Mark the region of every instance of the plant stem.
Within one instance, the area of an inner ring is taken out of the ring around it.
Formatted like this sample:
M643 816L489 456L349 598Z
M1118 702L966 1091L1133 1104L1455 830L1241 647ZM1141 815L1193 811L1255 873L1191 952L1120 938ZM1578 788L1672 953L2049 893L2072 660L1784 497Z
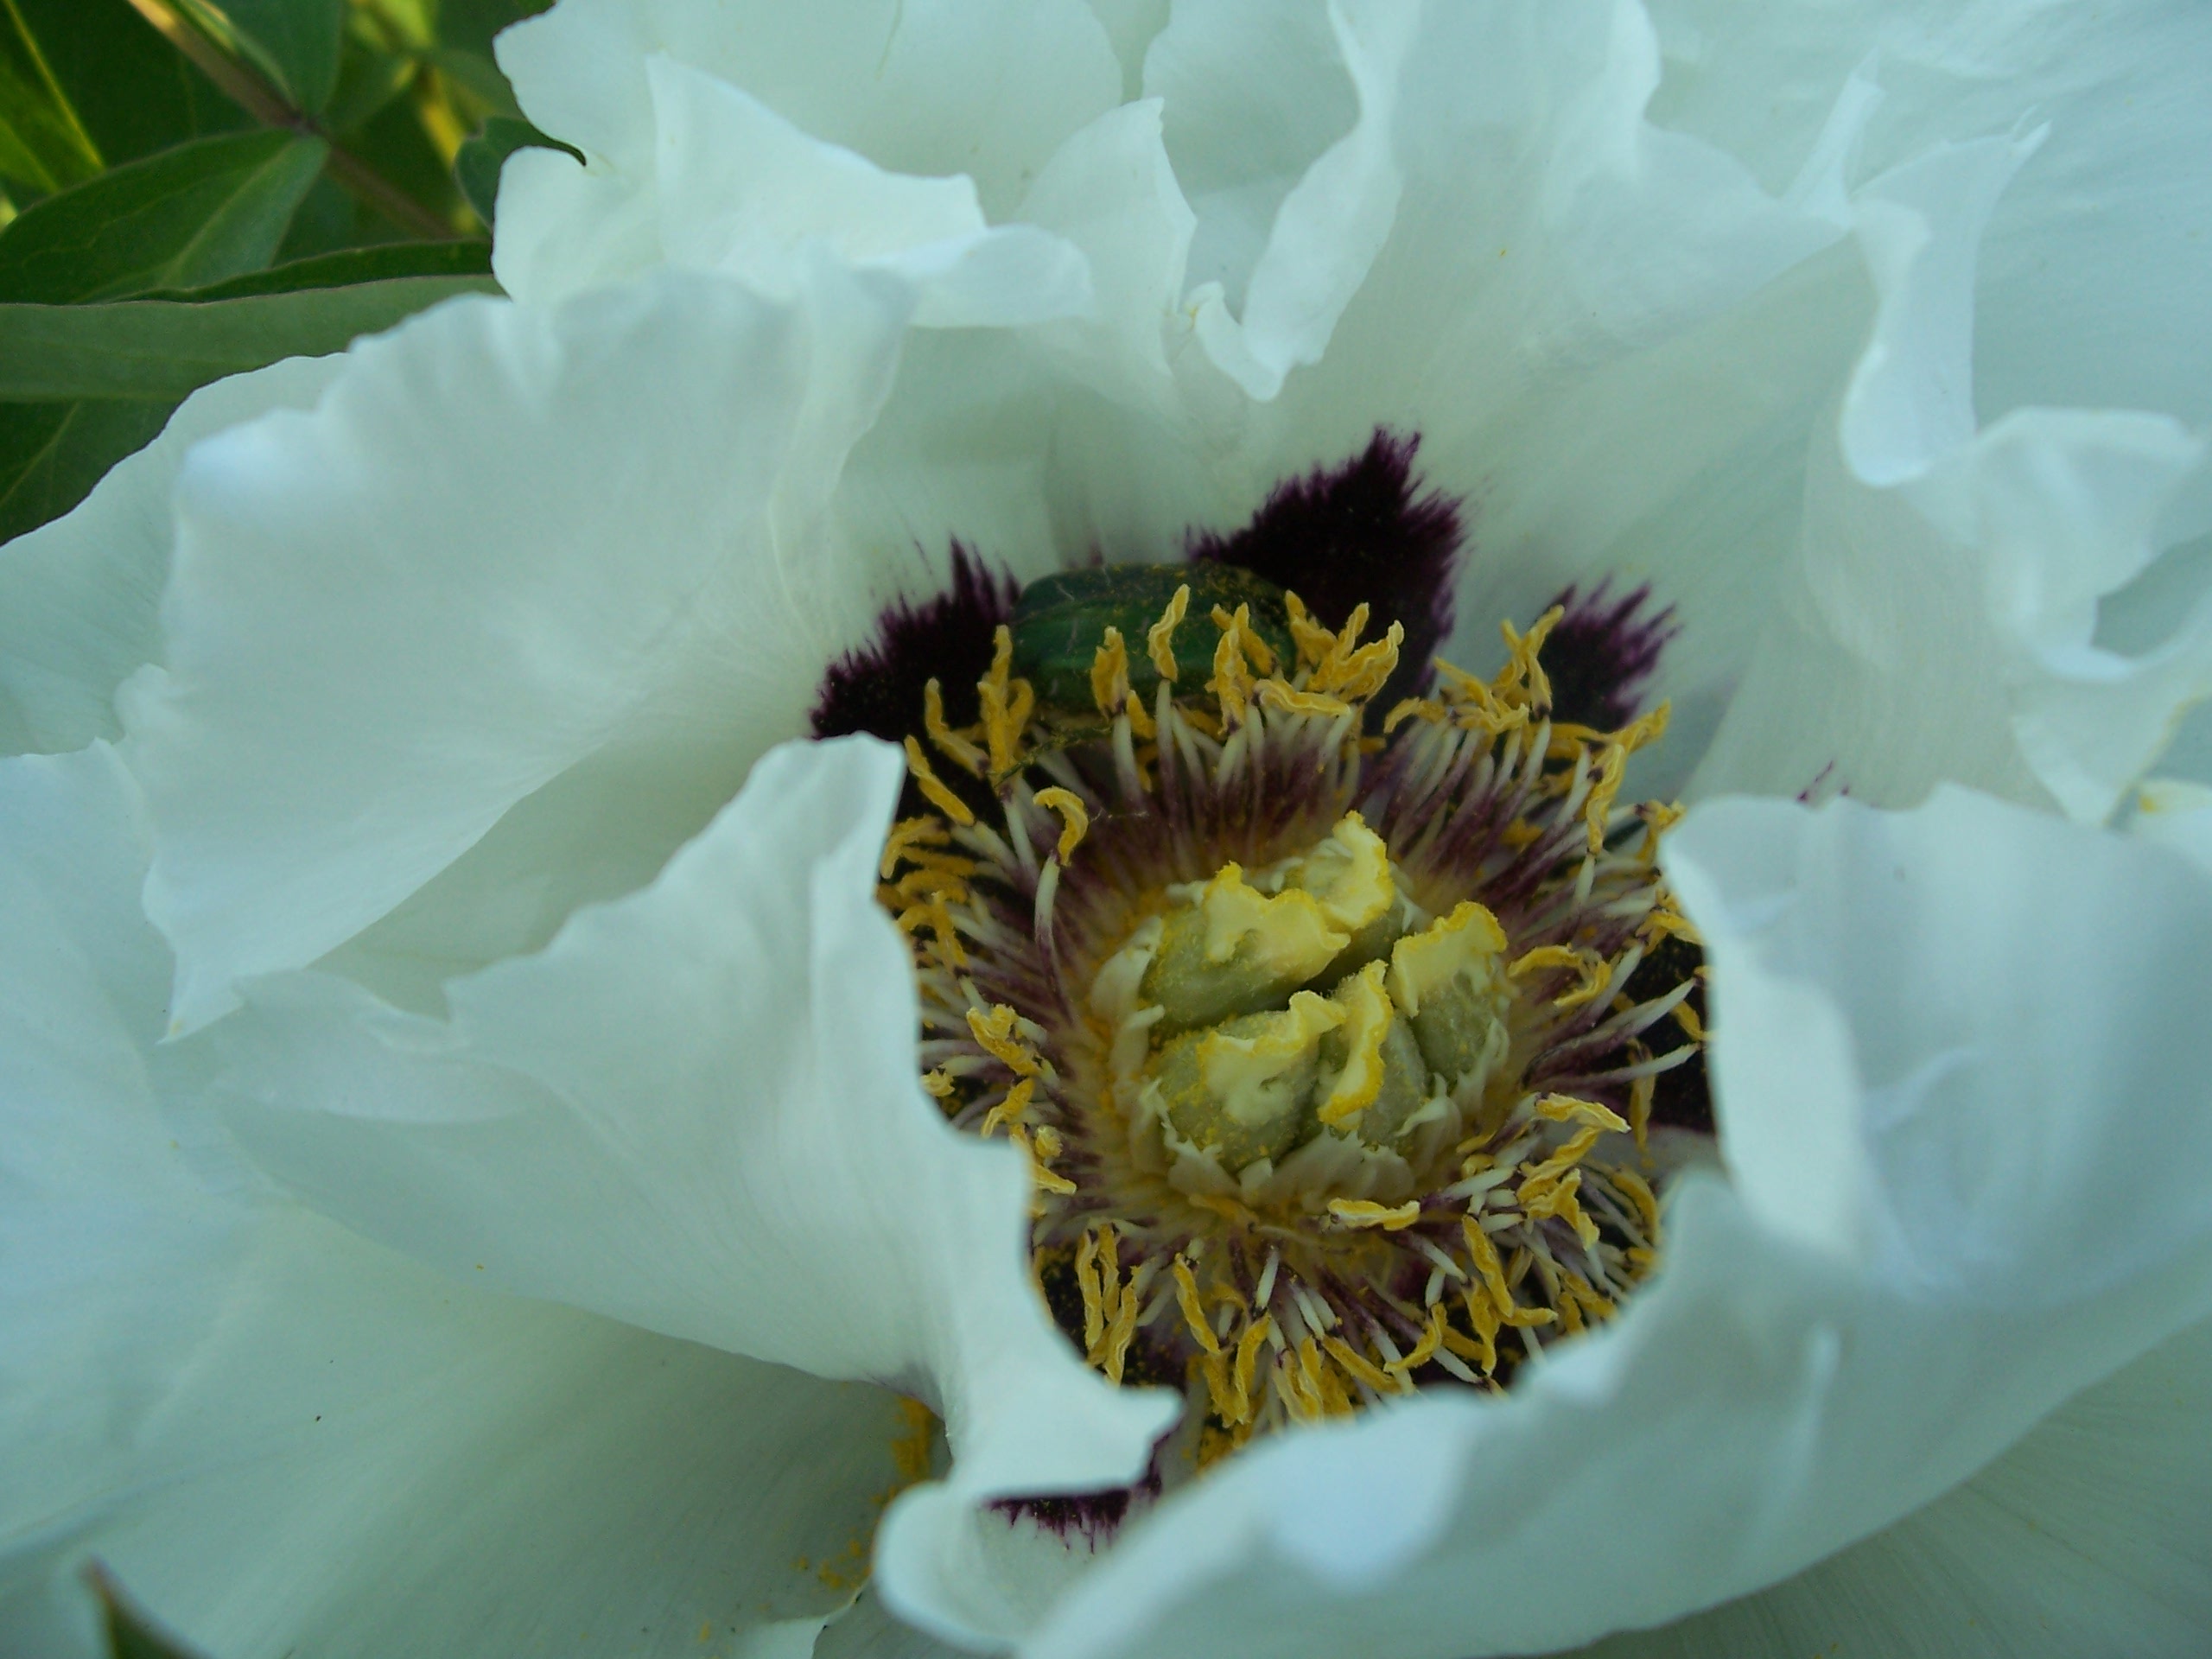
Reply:
M231 58L162 0L129 0L131 6L229 98L264 125L320 138L328 146L328 169L343 185L410 233L428 240L461 240L454 227L395 187L334 140L312 117L294 106L253 70Z

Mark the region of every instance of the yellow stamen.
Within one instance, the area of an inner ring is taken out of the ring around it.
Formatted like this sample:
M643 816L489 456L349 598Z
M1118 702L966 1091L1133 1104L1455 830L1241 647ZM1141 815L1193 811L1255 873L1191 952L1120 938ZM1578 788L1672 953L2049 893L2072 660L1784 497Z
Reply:
M976 1043L1020 1077L1033 1077L1039 1074L1040 1064L1032 1050L1016 1036L1018 1016L1012 1006L995 1003L988 1013L971 1008L967 1013L967 1023Z
M888 836L880 866L880 874L884 880L891 880L901 859L911 857L913 848L942 846L949 837L942 822L925 815L895 823Z
M1103 642L1096 651L1090 675L1094 701L1100 713L1109 719L1126 714L1134 734L1140 738L1154 736L1154 724L1141 701L1132 695L1127 647L1118 629L1109 626L1104 629Z
M1098 1248L1096 1234L1087 1230L1078 1243L1074 1261L1074 1269L1084 1306L1084 1342L1087 1353L1096 1351L1106 1325L1107 1313L1096 1258Z
M1177 680L1179 669L1173 648L1173 634L1186 613L1190 595L1190 587L1184 585L1179 588L1158 621L1151 626L1147 635L1147 652L1154 665L1162 679L1171 683Z
M1022 1077L1010 1089L1003 1100L986 1115L979 1131L981 1138L988 1138L995 1129L1002 1124L1019 1122L1026 1115L1033 1096L1036 1083L1034 1077Z
M1203 1351L1209 1355L1217 1355L1221 1351L1217 1339L1205 1318L1195 1277L1186 1259L1179 1255L1173 1262L1172 1270L1176 1281L1179 1306L1188 1329Z
M1080 798L1064 787L1052 786L1038 791L1034 798L1038 804L1058 814L1065 823L1055 853L1064 866L1088 832L1089 815Z
M1336 642L1336 635L1313 619L1305 605L1295 593L1287 593L1285 598L1290 631L1297 647L1300 667L1317 668L1326 658Z
M1389 1395L1409 1389L1411 1385L1392 1376L1357 1351L1340 1338L1332 1334L1322 1338L1322 1348L1339 1367L1377 1393Z
M1295 690L1279 677L1271 677L1259 683L1257 690L1258 701L1287 713L1310 717L1331 718L1351 714L1351 705L1332 696Z
M933 677L925 686L925 724L927 734L941 752L971 775L982 776L985 758L982 752L966 734L950 727L944 717L940 683Z
M1417 1200L1409 1200L1393 1208L1367 1200L1331 1199L1328 1210L1350 1229L1378 1228L1391 1231L1402 1230L1420 1218L1421 1206Z
M1008 1138L1023 1154L1028 1164L1033 1180L1039 1190L1065 1196L1073 1194L1077 1189L1073 1182L1051 1170L1046 1164L1024 1128L1018 1123L1007 1127Z
M1012 643L1010 628L1001 623L995 631L994 657L989 673L977 684L993 779L1009 775L1020 763L1020 740L1034 706L1034 691L1027 679L1011 677Z
M1244 1331L1238 1343L1231 1377L1231 1394L1238 1413L1235 1420L1240 1423L1249 1420L1251 1414L1250 1388L1259 1351L1274 1328L1272 1316L1264 1313Z
M974 813L963 801L940 780L931 767L918 740L910 734L903 741L909 770L925 798L956 823L963 827L971 825L976 822Z
M1601 1103L1565 1095L1546 1094L1535 1103L1535 1115L1548 1121L1561 1122L1578 1122L1603 1130L1618 1133L1627 1132L1630 1125L1616 1113Z
M951 1097L956 1091L956 1086L950 1074L940 1067L923 1073L921 1082L926 1092L940 1102Z
M1399 1360L1387 1363L1385 1369L1395 1376L1402 1385L1410 1386L1410 1373L1427 1363L1441 1345L1446 1322L1444 1306L1440 1302L1431 1308L1429 1325L1420 1341Z

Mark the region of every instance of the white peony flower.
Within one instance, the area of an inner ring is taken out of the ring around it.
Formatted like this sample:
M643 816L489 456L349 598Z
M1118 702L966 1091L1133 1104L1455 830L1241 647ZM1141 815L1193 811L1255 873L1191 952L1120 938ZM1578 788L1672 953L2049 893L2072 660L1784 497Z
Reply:
M8 1470L0 1633L32 1653L90 1644L86 1558L210 1654L587 1651L1103 1655L1908 1652L2190 1654L2212 1629L2212 1470L2196 1424L2212 1399L2210 752L2179 712L2209 691L2206 22L2190 7L1897 11L1586 4L756 5L736 0L570 0L500 41L526 112L588 159L524 150L502 180L497 300L460 300L352 350L208 387L74 512L0 550L0 1090ZM1033 712L983 648L1014 582L1196 551L1293 573L1330 631L1366 595L1406 660L1304 626L1268 651L1191 611L1213 676L1144 702L1149 636ZM1147 964L1214 915L1172 872L1336 942L1202 1008L1205 975L1275 948L1255 921L1170 991ZM1710 990L1710 1119L1652 1112L1660 1020L1706 1065L1675 987L1636 979L1674 931L1701 939ZM1230 1008L1311 1025L1249 1091L1174 1080L1149 1020L1212 1033ZM1149 906L1158 951L1119 932L1059 988L962 1027L951 938L1007 983ZM1122 1170L1081 1145L1080 1044L1100 1077L1163 1099ZM1383 1136L1344 1080L1400 1019L1421 1038L1411 1115ZM1474 986L1499 1045L1446 1074L1417 1003ZM965 899L921 881L904 932L881 901L900 848L968 857ZM1151 1235L1124 1203L1141 1179L1214 1200L1219 1228ZM1383 880L1398 943L1367 947L1325 856ZM1427 1252L1414 1278L1300 1267L1331 1224L1350 1262ZM1698 804L1661 845L1606 804L1678 793ZM1448 677L1427 711L1388 709L1444 624ZM913 706L927 676L980 687L964 733ZM1324 972L1349 950L1381 964L1367 1002ZM1348 747L1363 703L1398 717L1386 747ZM1497 648L1567 594L1555 635ZM1387 1347L1393 1298L1428 1334Z

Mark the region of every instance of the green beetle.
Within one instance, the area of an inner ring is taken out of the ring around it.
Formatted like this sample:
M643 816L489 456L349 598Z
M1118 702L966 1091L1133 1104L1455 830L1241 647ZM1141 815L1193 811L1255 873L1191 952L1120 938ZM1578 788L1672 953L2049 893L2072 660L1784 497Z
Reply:
M1160 679L1147 650L1147 636L1182 586L1191 589L1187 612L1172 640L1179 685L1195 689L1211 677L1219 631L1210 619L1217 605L1231 613L1248 605L1250 627L1287 667L1296 660L1283 589L1242 568L1211 562L1163 565L1103 565L1050 575L1029 584L1021 592L1012 619L1013 671L1033 683L1041 711L1065 718L1096 718L1091 684L1092 664L1109 626L1118 629L1127 646L1132 693L1148 704Z

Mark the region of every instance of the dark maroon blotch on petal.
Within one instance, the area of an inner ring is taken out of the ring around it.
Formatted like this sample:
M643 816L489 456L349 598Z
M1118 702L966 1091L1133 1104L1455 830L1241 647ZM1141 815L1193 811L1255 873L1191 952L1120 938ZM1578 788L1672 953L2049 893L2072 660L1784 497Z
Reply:
M1372 607L1365 638L1379 638L1394 620L1405 627L1399 669L1370 708L1377 721L1402 696L1419 694L1431 678L1433 657L1450 632L1453 618L1452 581L1464 535L1461 505L1442 493L1422 493L1413 466L1421 440L1379 428L1363 453L1336 467L1324 467L1279 485L1249 524L1230 537L1202 536L1191 546L1190 558L1234 563L1297 594L1323 626L1338 629L1363 601Z
M1681 632L1672 606L1651 610L1651 590L1647 583L1614 598L1608 577L1585 596L1572 584L1550 601L1566 612L1542 647L1540 658L1553 686L1553 714L1556 720L1611 732L1629 723L1642 710L1665 646Z
M900 599L881 612L873 640L832 664L823 677L811 718L812 735L821 739L862 732L897 744L908 735L924 737L925 687L932 677L939 681L948 721L955 727L971 725L981 717L976 683L989 671L995 629L1011 618L1020 586L1008 573L993 571L978 555L957 540L951 547L950 589L918 602ZM976 796L971 805L983 806L988 798L981 784L948 768L938 768L949 785ZM909 815L925 809L920 794L910 779L902 810Z

